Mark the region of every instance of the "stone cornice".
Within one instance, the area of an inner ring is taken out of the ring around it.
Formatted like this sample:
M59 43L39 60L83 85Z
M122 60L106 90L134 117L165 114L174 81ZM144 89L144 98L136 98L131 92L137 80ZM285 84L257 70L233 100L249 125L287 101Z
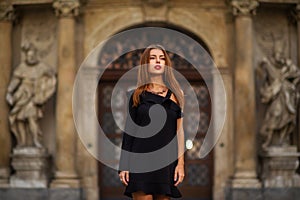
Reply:
M149 6L154 7L158 7L162 6L168 2L168 0L143 0L143 2Z
M246 16L251 15L256 13L256 9L259 4L256 0L232 0L231 3L233 15L238 16Z
M37 5L46 4L52 4L53 2L53 0L10 0L11 4L14 5L19 5L17 6L24 5L32 5L39 4Z
M13 21L15 19L15 15L13 6L10 4L8 4L4 2L2 3L0 3L0 21Z
M80 3L78 0L55 0L53 4L53 6L55 10L55 14L59 17L74 17L78 16L79 13Z

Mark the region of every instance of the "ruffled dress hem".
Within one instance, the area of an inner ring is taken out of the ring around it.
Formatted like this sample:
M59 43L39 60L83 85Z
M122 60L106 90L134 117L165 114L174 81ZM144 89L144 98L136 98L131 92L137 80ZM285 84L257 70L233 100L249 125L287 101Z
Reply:
M132 198L132 193L139 191L141 191L145 193L146 194L161 195L165 195L174 198L178 198L182 197L181 193L180 192L175 186L165 183L151 183L139 182L135 182L133 183L132 183L127 186L125 191L124 194L125 195Z

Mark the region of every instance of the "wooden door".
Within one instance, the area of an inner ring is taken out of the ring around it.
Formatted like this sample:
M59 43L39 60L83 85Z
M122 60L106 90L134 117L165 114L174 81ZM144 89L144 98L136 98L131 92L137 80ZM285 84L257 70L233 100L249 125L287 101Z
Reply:
M211 104L208 87L211 87L211 82L208 83L203 81L200 76L195 75L196 72L191 70L181 70L181 72L189 81L198 99L198 103L185 101L184 120L185 140L192 140L192 145L187 141L187 145L190 149L185 152L185 173L186 175L184 181L179 187L179 188L183 195L183 200L207 200L212 199L213 175L213 151L205 158L201 160L199 156L200 148L210 123L211 111ZM112 101L115 105L117 113L118 111L117 118L121 123L125 123L125 114L126 92L129 89L135 87L135 82L130 80L126 83L122 85L114 99L111 99L111 94L116 82L125 71L119 70L107 70L105 78L101 80L101 83L98 88L99 122L106 135L112 142L118 146L121 146L122 138L121 130L118 127L115 122L111 112L111 103ZM117 171L99 163L99 177L100 199L103 200L116 200L129 199L123 196L124 187L121 183L118 176ZM195 124L195 106L199 106L200 112L200 122L197 129L197 124ZM186 95L189 95L190 88L182 88ZM118 154L115 158L115 165L118 166ZM190 138L191 135L195 136L195 130L197 133L195 138Z

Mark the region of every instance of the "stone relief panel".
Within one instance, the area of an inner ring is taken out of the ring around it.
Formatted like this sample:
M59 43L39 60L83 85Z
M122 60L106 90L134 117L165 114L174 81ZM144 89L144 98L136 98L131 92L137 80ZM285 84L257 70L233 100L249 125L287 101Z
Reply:
M261 51L264 56L272 56L273 51L275 46L273 45L284 45L283 53L288 56L289 50L289 24L287 12L286 10L280 10L276 8L262 8L258 7L256 15L253 18L254 25L255 37L258 47ZM276 9L276 12L273 10Z
M40 10L29 10L24 11L21 17L21 35L22 41L29 41L33 43L39 50L39 54L38 55L41 60L46 63L50 66L54 67L55 72L56 70L57 60L56 51L56 47L57 41L56 43L57 35L56 37L57 27L57 20L52 9L42 9Z

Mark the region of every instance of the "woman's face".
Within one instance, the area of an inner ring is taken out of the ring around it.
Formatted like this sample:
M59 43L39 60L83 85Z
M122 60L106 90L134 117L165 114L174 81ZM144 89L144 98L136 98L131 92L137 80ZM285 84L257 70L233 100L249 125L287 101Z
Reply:
M150 49L149 63L148 72L151 74L156 75L163 74L165 69L165 57L163 51L159 49L152 49L151 51Z

